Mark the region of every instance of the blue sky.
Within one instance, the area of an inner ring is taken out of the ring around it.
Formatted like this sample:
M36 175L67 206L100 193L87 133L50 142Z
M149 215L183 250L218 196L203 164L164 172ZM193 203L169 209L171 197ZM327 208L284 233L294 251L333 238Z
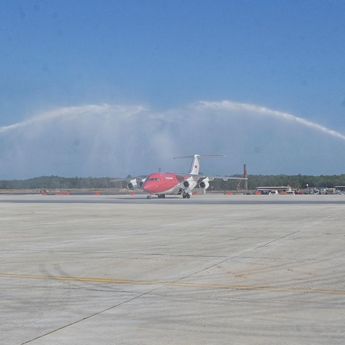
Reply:
M124 1L0 0L0 126L8 125L52 108L90 104L146 104L157 109L177 108L201 100L228 100L259 105L294 114L336 130L345 134L345 1L314 0L258 1L251 0L233 1L180 0L168 1L150 0Z

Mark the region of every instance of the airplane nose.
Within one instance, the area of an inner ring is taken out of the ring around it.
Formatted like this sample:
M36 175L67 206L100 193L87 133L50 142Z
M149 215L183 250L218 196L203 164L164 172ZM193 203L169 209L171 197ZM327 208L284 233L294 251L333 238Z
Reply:
M153 188L152 183L148 182L145 182L143 186L143 190L147 192L152 192Z
M145 182L145 183L143 187L144 191L151 193L155 193L157 190L157 183L153 182Z

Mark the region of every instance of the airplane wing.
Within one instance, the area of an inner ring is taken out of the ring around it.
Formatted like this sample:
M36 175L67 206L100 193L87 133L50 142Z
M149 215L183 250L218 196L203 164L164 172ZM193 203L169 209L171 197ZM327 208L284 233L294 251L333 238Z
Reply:
M244 181L248 180L248 177L244 177L222 176L211 176L199 175L191 174L188 174L184 175L179 175L182 187L185 192L190 193L191 193L194 188L198 188L202 189L205 194L206 192L210 185L210 182L216 179L220 179L224 181L235 180L240 181Z
M241 177L225 176L211 176L213 177L209 177L210 181L213 181L215 179L220 179L224 181L233 180L244 180L242 181L248 180L248 177Z

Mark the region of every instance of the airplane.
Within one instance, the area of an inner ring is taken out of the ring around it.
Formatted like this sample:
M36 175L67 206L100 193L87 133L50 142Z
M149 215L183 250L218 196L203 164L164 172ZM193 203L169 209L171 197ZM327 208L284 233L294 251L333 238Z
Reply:
M221 156L223 155L203 155L195 154L192 156L186 156L174 157L174 159L187 158L193 158L191 168L189 174L163 173L159 172L153 173L144 178L135 178L130 180L127 186L128 189L132 190L137 189L141 189L148 194L147 198L150 198L155 195L159 198L165 198L166 195L182 195L182 197L188 199L191 197L193 189L197 187L202 189L205 194L210 185L209 182L216 178L220 178L225 181L230 180L248 180L247 176L241 177L209 177L200 174L200 157Z

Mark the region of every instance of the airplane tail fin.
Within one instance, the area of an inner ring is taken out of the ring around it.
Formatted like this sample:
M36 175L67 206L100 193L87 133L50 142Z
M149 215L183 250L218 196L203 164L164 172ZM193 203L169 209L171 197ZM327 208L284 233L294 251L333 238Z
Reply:
M191 167L190 174L193 175L199 175L200 169L200 155L196 154L193 157L193 161Z
M205 155L193 154L195 155L173 157L175 158L173 159L180 159L189 158L193 158L193 159L190 172L189 174L192 175L199 175L200 171L200 158L203 157L222 157L225 155Z

